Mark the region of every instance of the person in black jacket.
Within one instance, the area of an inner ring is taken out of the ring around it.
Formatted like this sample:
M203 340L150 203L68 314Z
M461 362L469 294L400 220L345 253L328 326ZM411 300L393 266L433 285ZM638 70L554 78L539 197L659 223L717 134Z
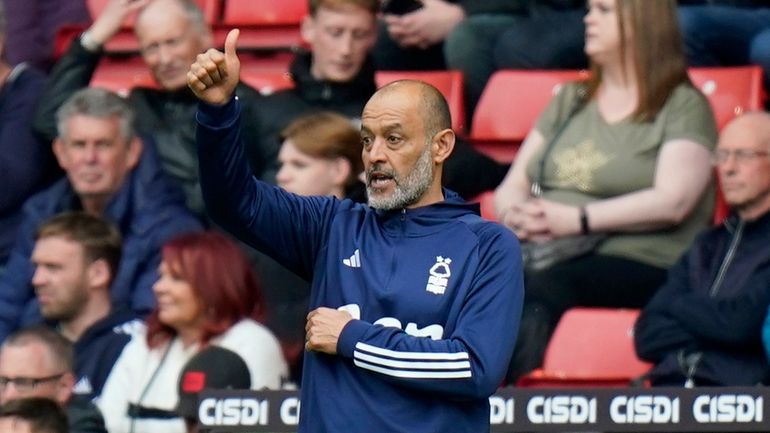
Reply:
M642 311L635 328L635 344L638 357L656 364L650 373L651 384L665 386L711 386L715 385L748 386L766 382L770 377L770 367L762 349L761 328L770 303L770 114L756 112L742 115L730 123L723 131L713 156L726 202L731 206L732 214L722 224L703 233L670 271L666 282Z
M109 291L112 280L117 271L121 253L121 237L117 228L100 218L81 212L66 212L45 221L39 228L31 259L35 267L32 281L42 314L46 321L73 344L75 360L74 371L76 378L73 393L92 399L99 396L113 365L132 336L132 330L141 323L136 313L126 308L112 308Z
M295 87L270 94L257 108L255 125L258 129L259 141L255 143L245 136L244 143L247 148L271 148L281 146L280 132L298 117L320 111L335 111L358 122L363 107L376 90L375 73L371 56L376 35L376 15L378 8L378 0L347 0L341 1L309 0L309 14L302 23L302 36L310 48L309 52L300 52L291 64L290 71ZM444 185L466 198L471 198L485 191L494 189L502 180L508 167L497 163L476 151L460 139L445 167ZM243 113L243 119L249 119L249 113Z
M132 13L138 11L134 27L142 56L159 88L136 87L131 90L127 98L137 114L135 124L137 130L152 137L157 145L163 167L184 189L187 206L199 216L205 218L205 211L201 196L198 175L198 163L194 142L196 126L194 117L197 105L196 99L186 85L186 73L198 54L213 46L213 37L201 10L193 0L137 0L129 2L121 0L109 0L102 13L80 37L73 41L69 49L52 70L48 84L42 95L34 125L36 132L49 141L56 137L55 112L71 94L88 85L103 54L103 45L117 32ZM250 144L248 158L254 174L260 177L272 178L275 174L264 172L272 167L278 151L278 143L270 148L260 147L271 142L257 140L258 131L254 122L243 122L241 131L246 142ZM253 111L261 100L260 93L241 82L236 91L244 108L244 118L254 118Z

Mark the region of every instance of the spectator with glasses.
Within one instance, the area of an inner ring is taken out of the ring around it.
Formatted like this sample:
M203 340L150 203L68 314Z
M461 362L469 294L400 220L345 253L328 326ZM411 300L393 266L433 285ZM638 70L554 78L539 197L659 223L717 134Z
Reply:
M638 356L655 364L650 376L653 385L670 386L711 386L715 385L748 386L767 382L770 377L770 366L765 358L760 337L763 322L770 303L770 113L756 112L746 114L732 121L723 131L713 157L726 201L732 212L724 223L701 234L668 275L667 280L643 311L636 325L635 340Z
M5 406L8 402L27 397L42 397L52 399L65 409L69 423L70 433L106 433L102 415L89 399L73 396L73 389L75 378L73 371L73 348L69 341L54 330L44 326L36 326L22 329L8 336L0 348L0 405Z

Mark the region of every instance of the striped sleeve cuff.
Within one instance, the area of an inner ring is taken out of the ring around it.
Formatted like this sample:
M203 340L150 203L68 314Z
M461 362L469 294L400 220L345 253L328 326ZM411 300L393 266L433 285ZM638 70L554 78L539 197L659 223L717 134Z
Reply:
M361 368L394 377L416 379L459 379L472 377L470 362L468 352L413 352L389 350L360 342L355 345L354 356L354 364Z

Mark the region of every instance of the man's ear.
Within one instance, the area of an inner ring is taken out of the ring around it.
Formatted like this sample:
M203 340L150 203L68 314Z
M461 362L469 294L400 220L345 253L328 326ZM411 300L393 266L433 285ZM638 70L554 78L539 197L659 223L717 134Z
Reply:
M130 169L135 168L139 161L143 150L143 142L138 136L134 136L131 141L128 145L129 147L127 157L127 163Z
M64 373L58 381L55 392L55 400L62 405L66 407L66 405L69 401L72 395L72 390L75 384L75 377L73 373L68 371Z
M334 184L340 187L344 190L348 179L352 170L351 164L349 160L343 157L337 157L332 160L331 168L332 172L332 177Z
M88 281L91 287L108 287L110 282L110 269L105 259L99 259L88 265L87 272Z
M61 168L65 170L67 169L67 158L65 148L65 143L58 137L54 139L52 145L52 149L58 163Z
M436 134L433 139L433 161L437 164L442 164L451 154L454 148L456 139L455 132L451 129L444 129Z
M303 41L311 46L314 42L316 29L314 17L311 15L306 15L303 19L301 23L300 29L300 33ZM274 0L277 1L283 1L281 0Z

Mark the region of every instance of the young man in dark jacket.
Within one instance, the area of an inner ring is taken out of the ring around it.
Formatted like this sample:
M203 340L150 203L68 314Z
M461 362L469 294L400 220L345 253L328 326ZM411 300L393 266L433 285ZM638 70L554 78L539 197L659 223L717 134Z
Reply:
M45 220L64 211L81 210L104 218L117 226L123 238L123 256L110 290L113 305L132 309L139 315L149 312L156 304L152 286L157 278L161 246L174 235L201 229L200 222L186 209L181 192L162 171L152 144L135 136L132 126L133 112L124 99L104 89L88 88L75 93L57 112L59 136L54 143L54 152L60 165L66 173L66 177L27 200L24 206L24 217L6 268L0 279L0 341L19 326L39 322L40 314L31 283L34 269L30 260L37 228Z
M250 148L267 148L280 147L280 132L292 121L303 115L320 111L336 111L358 122L364 105L376 90L375 71L371 60L372 48L376 35L376 18L379 2L375 0L309 0L309 14L302 22L302 36L309 46L311 51L298 54L292 64L290 70L295 86L269 95L255 110L256 122L249 121L252 112L244 107L243 117L246 124L252 123L259 130L257 142L251 142L252 138L244 135L244 143L248 156ZM499 185L508 167L499 164L476 151L460 139L445 167L444 185L466 198L470 198Z
M722 385L747 386L765 382L770 378L770 367L762 349L761 327L770 303L770 114L756 112L743 115L732 121L723 131L713 157L726 201L732 209L732 215L721 225L711 229L699 236L677 265L671 269L667 281L644 309L636 325L635 342L638 356L655 364L650 376L653 385L676 386Z
M43 318L74 345L75 377L74 394L84 396L90 400L99 396L113 365L132 336L134 328L142 325L136 313L127 308L112 308L109 293L110 285L119 265L122 240L117 228L100 218L81 212L67 212L56 216L43 223L38 230L31 260L36 269L32 281Z

